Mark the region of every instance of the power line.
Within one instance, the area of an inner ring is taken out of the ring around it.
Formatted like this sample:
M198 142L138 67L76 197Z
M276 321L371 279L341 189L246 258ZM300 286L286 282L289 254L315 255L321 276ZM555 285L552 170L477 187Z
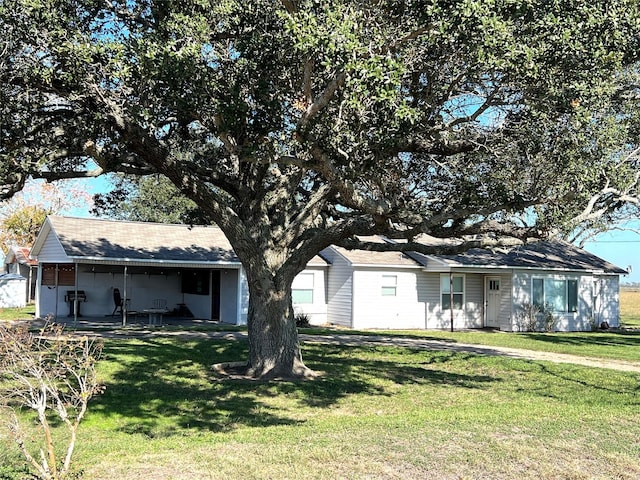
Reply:
M586 243L636 243L640 243L640 240L590 240L585 242Z

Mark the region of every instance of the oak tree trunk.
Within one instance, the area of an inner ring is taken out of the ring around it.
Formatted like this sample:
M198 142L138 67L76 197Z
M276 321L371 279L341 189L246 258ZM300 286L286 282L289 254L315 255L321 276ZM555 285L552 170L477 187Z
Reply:
M291 280L279 284L272 280L268 279L269 275L262 272L261 278L251 278L252 274L247 271L250 296L248 318L249 348L248 375L255 378L268 379L281 378L285 379L314 377L315 373L304 365L302 358L292 304L291 287Z

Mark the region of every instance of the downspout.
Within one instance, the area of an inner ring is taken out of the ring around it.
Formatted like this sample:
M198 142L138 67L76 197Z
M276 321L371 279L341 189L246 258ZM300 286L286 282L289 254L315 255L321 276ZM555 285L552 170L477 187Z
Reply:
M74 261L74 272L75 276L74 283L75 287L74 288L74 306L73 304L74 312L74 327L78 326L77 325L78 317L78 263Z
M236 306L237 310L236 315L236 325L242 325L242 318L243 296L243 281L242 283L243 275L243 267L240 267L237 271L237 291ZM219 320L222 324L222 315L220 315L221 318Z
M54 317L57 321L58 317L58 310L59 298L58 285L59 265L57 262L55 265L55 278L54 282L55 300Z
M127 317L127 274L128 268L126 264L124 267L123 296L121 309L122 311L122 325L126 327Z
M36 286L34 299L35 301L36 309L35 313L37 318L42 318L42 309L40 304L42 295L41 288L42 290L42 269L45 268L38 265L36 272Z
M27 293L27 303L31 303L32 299L31 290L32 290L31 283L32 285L33 271L33 267L30 265L28 265L29 275L28 273Z

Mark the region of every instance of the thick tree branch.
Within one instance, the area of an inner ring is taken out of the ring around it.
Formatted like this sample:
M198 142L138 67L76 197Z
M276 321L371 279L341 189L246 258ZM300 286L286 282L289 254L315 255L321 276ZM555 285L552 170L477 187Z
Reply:
M421 253L425 255L451 255L460 254L472 249L485 249L512 248L516 246L522 245L526 242L518 237L508 238L501 238L497 239L488 237L475 239L428 240L433 243L422 243L419 241L410 241L401 243L397 242L387 242L383 243L371 242L352 237L336 243L340 246L352 250L362 250L384 252L394 251L403 252L412 252Z
M304 129L309 123L321 110L327 106L339 88L341 88L345 81L347 75L343 72L340 72L331 80L322 93L308 107L298 122L296 130L299 132L303 131Z

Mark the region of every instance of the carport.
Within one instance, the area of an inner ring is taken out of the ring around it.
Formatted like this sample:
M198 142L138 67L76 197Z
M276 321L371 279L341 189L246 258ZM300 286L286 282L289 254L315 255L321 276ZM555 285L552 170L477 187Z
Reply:
M124 325L132 315L145 314L159 301L164 302L168 315L200 318L234 324L243 323L246 284L241 265L224 235L217 227L200 227L62 217L48 217L35 242L32 254L39 262L36 302L36 315L58 317L103 317L109 315L121 315ZM113 298L116 288L122 299L122 307L118 309Z

